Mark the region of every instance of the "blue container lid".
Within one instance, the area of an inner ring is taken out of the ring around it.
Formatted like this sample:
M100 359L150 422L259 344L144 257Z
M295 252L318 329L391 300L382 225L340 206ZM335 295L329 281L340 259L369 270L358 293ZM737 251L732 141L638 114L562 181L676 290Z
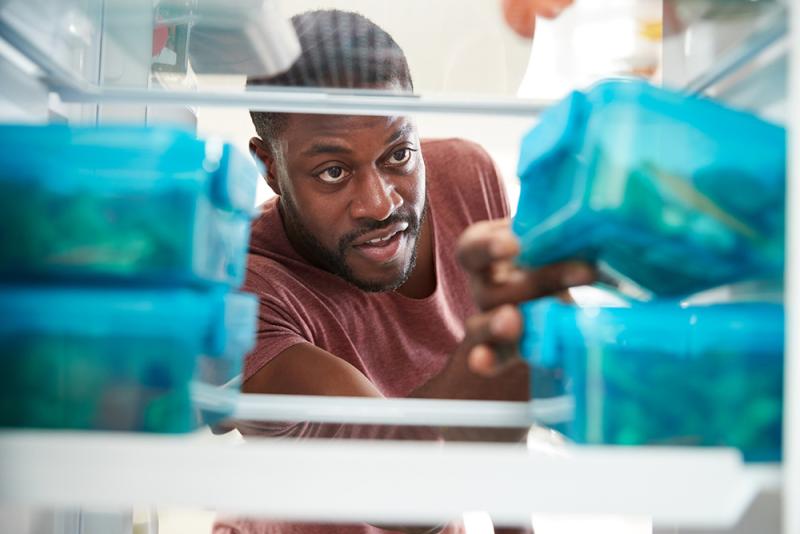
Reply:
M668 170L683 174L697 182L705 171L722 169L733 176L737 173L746 174L748 179L757 183L759 197L771 198L783 194L785 177L786 129L747 112L738 111L704 97L683 94L657 87L640 80L616 80L599 84L586 93L591 115L587 128L604 149L626 154L619 159L629 158L632 151L638 161L657 161L671 166ZM633 129L622 120L625 115L638 117L633 122ZM619 136L627 136L629 142L619 142ZM658 120L659 115L670 120Z
M0 141L4 148L0 156L0 180L16 180L24 182L35 182L57 192L79 188L100 191L148 191L165 188L188 187L205 191L216 206L224 210L254 215L256 186L259 178L259 169L253 158L216 139L201 141L188 131L166 127L107 126L94 128L59 125L36 126L24 125L0 125Z
M783 193L786 132L784 128L767 122L749 113L736 111L708 99L686 95L653 86L641 80L621 79L601 82L586 92L576 91L541 115L539 123L523 137L518 165L518 174L523 182L546 182L553 178L540 170L567 153L574 154L583 147L587 137L592 137L592 144L602 143L605 149L625 153L624 160L634 156L639 160L663 159L668 154L672 168L684 171L701 171L707 167L747 173L768 191L758 190L763 196ZM707 151L703 138L716 140ZM638 117L638 120L620 120L624 115ZM654 120L657 114L669 120Z
M0 336L34 333L38 335L67 335L112 338L146 337L150 338L173 339L184 344L198 356L240 358L253 348L257 307L257 300L253 295L242 293L229 293L219 289L196 291L185 289L157 290L55 287L37 286L0 286Z
M784 193L786 132L784 128L767 122L749 113L735 111L708 99L685 95L653 86L643 81L626 79L601 82L586 92L576 91L543 113L537 125L526 134L522 141L517 172L526 187L555 179L552 172L542 172L552 164L560 165L568 154L575 155L583 149L602 144L604 150L620 154L619 161L633 160L668 162L671 171L691 177L708 169L722 169L729 173L741 173L758 182L758 196L771 198Z
M533 169L545 164L551 159L557 158L565 153L574 151L579 147L590 108L586 95L579 91L574 91L561 101L543 112L536 127L529 131L523 138L517 170L517 174L521 177L530 176Z

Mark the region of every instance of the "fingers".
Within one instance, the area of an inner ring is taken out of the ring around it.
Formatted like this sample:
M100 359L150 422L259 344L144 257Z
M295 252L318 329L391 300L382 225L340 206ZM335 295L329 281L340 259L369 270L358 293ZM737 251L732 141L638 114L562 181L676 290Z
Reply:
M493 350L487 345L482 344L474 347L469 353L467 361L469 369L476 374L483 376L492 376L497 371L495 371L499 363Z
M570 287L594 283L596 276L595 270L590 266L584 263L571 261L546 266L535 270L522 269L515 266L508 267L502 274L490 280L473 278L472 283L473 296L480 309L485 310L490 309L505 303L518 303L556 294Z
M467 319L466 324L465 341L472 346L482 343L505 343L517 341L522 332L522 321L521 314L514 305L505 305L490 311L473 315Z
M570 287L589 284L595 281L596 274L593 268L581 262L564 262L547 266L534 270L519 268L514 261L520 251L520 244L510 227L509 219L477 222L466 229L459 240L457 251L458 260L469 276L474 298L480 309L487 310L504 303L517 303L554 294Z
M548 265L535 270L520 268L514 262L520 251L520 244L510 227L510 220L504 219L475 223L462 234L457 247L458 260L469 276L474 298L479 308L484 311L470 318L466 325L466 335L462 348L466 350L468 366L474 373L485 376L492 376L503 370L517 355L517 344L522 332L522 317L515 305L522 302L560 293L570 287L591 284L596 280L596 271L586 263L571 261Z
M517 256L520 250L518 241L510 228L510 222L507 218L498 220L484 221L473 224L464 231L459 240L457 247L457 257L463 268L470 273L478 274L483 272L497 261L510 260Z
M465 342L468 350L467 363L470 370L476 374L488 377L498 375L518 354L517 345L523 330L522 316L514 304L548 295L563 293L566 288L592 283L595 277L595 272L590 266L579 262L565 262L544 267L535 271L517 269L502 283L492 286L476 283L476 301L482 310L490 310L475 315L467 320Z
M522 333L522 317L518 309L511 305L504 305L490 311L474 315L467 320L464 347L467 351L467 366L478 375L491 376L495 374L510 360L517 355L516 346Z

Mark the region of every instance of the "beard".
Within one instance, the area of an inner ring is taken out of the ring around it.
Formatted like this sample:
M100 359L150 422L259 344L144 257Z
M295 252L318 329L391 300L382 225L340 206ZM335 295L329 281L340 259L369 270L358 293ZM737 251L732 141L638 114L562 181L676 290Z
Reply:
M313 264L341 278L365 292L383 292L396 290L408 280L416 265L420 229L428 212L427 197L422 212L418 218L412 208L396 212L383 221L371 220L340 238L335 250L328 248L308 229L299 216L300 211L290 196L284 193L280 198L279 207L287 234L292 236L292 244L299 248L302 255ZM382 283L358 278L347 263L346 254L348 249L356 239L369 232L382 229L401 222L405 222L409 225L405 232L412 244L411 258L398 276L392 281Z

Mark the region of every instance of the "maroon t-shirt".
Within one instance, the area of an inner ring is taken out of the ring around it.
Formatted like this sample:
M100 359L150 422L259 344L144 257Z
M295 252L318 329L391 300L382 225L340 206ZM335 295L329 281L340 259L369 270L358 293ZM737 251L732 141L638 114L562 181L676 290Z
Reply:
M298 343L311 343L350 363L360 371L387 397L404 397L427 381L445 365L448 356L463 338L465 319L477 311L471 296L466 275L457 264L455 253L457 239L467 226L478 221L509 216L503 183L491 159L477 144L457 139L423 141L421 149L426 167L429 216L432 220L436 290L425 299L411 299L395 292L367 293L334 275L311 265L294 250L287 238L275 199L265 202L260 216L253 224L245 290L257 294L261 303L256 348L246 359L244 379L248 378L287 348ZM214 534L377 534L387 531L370 525L337 525L307 524L244 518L219 519L214 528ZM305 423L292 425L259 423L257 433L261 435L315 435L314 425ZM445 533L457 533L463 530L459 524L449 524ZM241 422L242 433L249 433L245 422Z
M396 292L367 293L334 275L311 265L296 252L286 236L275 198L265 203L261 215L253 224L245 289L257 295L261 302L256 348L246 359L244 376L245 380L290 346L307 341L350 363L360 371L387 397L404 397L436 374L445 364L447 355L453 351L464 335L464 320L476 311L467 283L466 276L457 263L455 253L457 239L466 227L477 221L508 217L508 208L503 186L491 158L476 144L461 139L423 141L421 150L426 166L428 205L435 254L436 290L424 299L408 298Z

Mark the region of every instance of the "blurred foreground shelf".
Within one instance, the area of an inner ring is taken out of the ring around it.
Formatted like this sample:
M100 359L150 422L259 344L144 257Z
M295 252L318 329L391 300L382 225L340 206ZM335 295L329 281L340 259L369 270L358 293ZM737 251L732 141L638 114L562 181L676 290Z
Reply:
M26 431L2 431L0 437L0 503L34 506L116 508L134 505L184 506L205 507L224 512L310 521L357 521L425 524L450 520L470 511L488 512L495 524L528 525L532 514L651 517L656 528L729 532L750 513L751 505L766 496L780 497L781 466L743 464L737 451L727 449L575 447L541 450L514 444L491 444L339 441L235 440L204 434L169 436L134 434ZM778 516L772 513L773 526L759 522L759 532L778 532Z

